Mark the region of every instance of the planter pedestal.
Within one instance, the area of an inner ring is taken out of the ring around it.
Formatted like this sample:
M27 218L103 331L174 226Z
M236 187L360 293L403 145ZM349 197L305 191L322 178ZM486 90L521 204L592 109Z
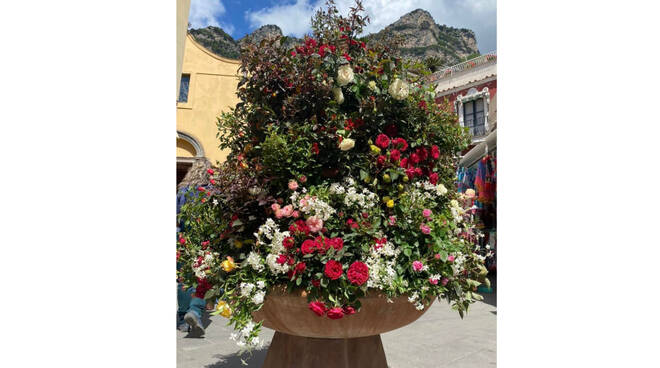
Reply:
M301 368L305 367L324 368L388 368L380 334L402 327L415 321L425 313L432 303L433 299L426 303L424 309L420 311L403 296L390 300L377 290L369 290L368 295L360 298L361 310L354 314L335 320L330 319L325 316L318 316L308 308L307 292L301 290L288 293L284 287L272 287L266 296L264 304L261 309L253 313L253 321L263 321L263 325L276 331L265 359L264 368Z
M276 331L273 338L264 363L263 368L306 368L310 367L319 368L387 368L387 363L380 335L356 338L341 339L313 338L291 335Z

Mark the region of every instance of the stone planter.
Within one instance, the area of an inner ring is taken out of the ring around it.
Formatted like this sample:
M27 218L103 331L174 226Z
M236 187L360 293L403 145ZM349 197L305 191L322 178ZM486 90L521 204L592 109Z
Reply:
M264 368L330 367L335 368L388 368L381 340L380 334L402 327L413 322L426 312L432 301L421 312L403 296L393 299L393 303L387 303L387 297L376 291L371 291L367 297L360 298L361 304L360 312L335 320L318 316L309 309L305 291L288 294L284 288L273 288L268 293L263 307L252 315L255 321L263 321L263 325L276 331L264 362Z

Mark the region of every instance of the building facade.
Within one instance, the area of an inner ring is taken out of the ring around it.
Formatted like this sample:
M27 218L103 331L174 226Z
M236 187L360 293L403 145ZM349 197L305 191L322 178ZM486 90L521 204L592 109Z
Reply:
M217 119L222 112L226 112L238 102L236 92L239 79L238 72L240 61L220 57L207 50L193 39L191 35L187 34L185 44L181 74L179 94L176 107L177 141L177 182L181 180L194 160L205 157L213 164L224 161L228 153L219 149L219 142L216 136L217 132Z

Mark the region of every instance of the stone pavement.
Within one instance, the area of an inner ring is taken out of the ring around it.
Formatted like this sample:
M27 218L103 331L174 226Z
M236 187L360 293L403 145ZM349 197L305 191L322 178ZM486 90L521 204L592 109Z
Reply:
M383 334L382 340L388 363L390 368L483 368L496 366L496 294L484 294L485 300L472 305L467 315L462 321L457 312L452 310L445 301L436 301L426 313L417 321L400 329ZM241 358L236 355L238 348L229 338L232 328L226 325L227 320L219 316L205 317L206 335L202 338L188 338L186 333L177 331L177 368L242 368ZM252 357L246 354L244 358L250 367L261 367L267 351L267 345L261 350L255 351ZM275 331L263 327L261 337L270 342Z

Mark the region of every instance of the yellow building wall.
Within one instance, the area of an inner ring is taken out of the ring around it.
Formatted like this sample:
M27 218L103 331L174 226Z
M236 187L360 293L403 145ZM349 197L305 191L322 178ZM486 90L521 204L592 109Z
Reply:
M222 151L218 148L219 142L216 137L217 129L217 118L223 112L227 111L239 101L236 95L238 80L238 69L240 61L220 57L213 54L195 41L191 35L187 34L183 59L182 74L190 74L190 84L187 103L177 103L177 131L193 137L202 148L205 156L213 164L224 161L229 151ZM184 145L177 139L177 157L191 157L186 152L191 148Z

